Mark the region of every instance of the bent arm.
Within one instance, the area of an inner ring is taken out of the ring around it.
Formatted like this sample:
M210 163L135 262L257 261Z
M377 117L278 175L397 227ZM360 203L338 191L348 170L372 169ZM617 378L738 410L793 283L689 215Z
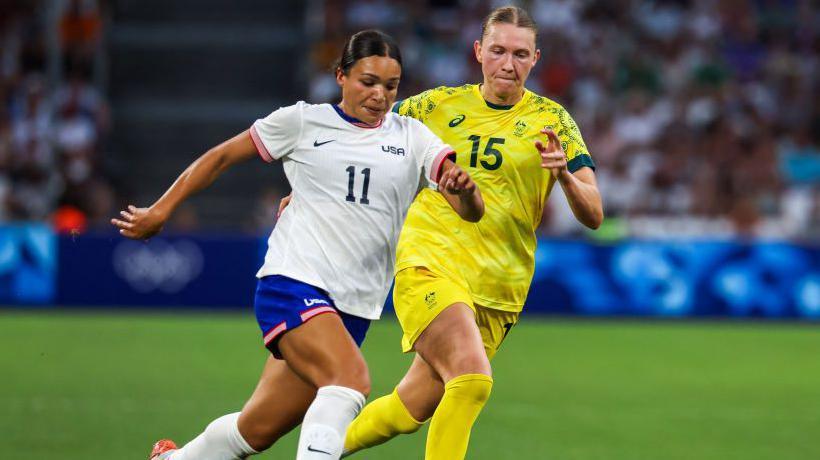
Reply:
M594 171L588 167L583 167L574 173L571 173L565 169L558 175L558 181L567 199L571 209L576 219L584 225L592 229L599 228L603 220L603 209L601 196L598 189Z
M477 186L468 173L463 170L459 167L450 159L446 159L442 165L441 175L439 179L439 191L455 211L462 219L473 223L477 222L483 217L485 209L483 199Z
M251 138L249 131L245 131L232 138L210 149L185 169L171 186L150 208L168 217L186 199L197 192L208 187L226 170L233 165L247 160L257 155L257 150Z
M135 239L145 239L157 234L177 207L190 196L212 184L219 175L233 165L251 158L257 154L257 150L248 131L244 131L236 136L209 150L186 168L164 194L153 204L148 208L138 208L130 205L127 210L120 213L123 219L112 219L111 223L120 229L120 233L127 237Z

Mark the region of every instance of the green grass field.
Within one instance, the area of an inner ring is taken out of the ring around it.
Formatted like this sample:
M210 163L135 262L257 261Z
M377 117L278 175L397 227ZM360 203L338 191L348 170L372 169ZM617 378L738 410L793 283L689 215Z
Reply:
M566 321L528 317L514 328L494 362L495 384L492 397L474 430L468 458L476 460L751 459L820 459L820 324ZM0 312L0 459L144 459L152 442L164 436L184 442L199 432L212 418L239 408L253 388L265 357L252 316L197 313L155 314L119 314L103 312L72 314ZM363 349L371 367L374 397L389 391L403 373L410 359L398 351L398 324L389 320L375 324ZM423 459L424 430L352 457L366 459L417 460ZM294 432L257 459L294 459Z

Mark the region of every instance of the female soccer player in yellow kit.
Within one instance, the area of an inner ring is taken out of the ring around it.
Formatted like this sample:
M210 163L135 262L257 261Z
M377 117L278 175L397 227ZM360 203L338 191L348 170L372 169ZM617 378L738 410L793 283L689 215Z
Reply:
M409 210L398 244L394 298L396 312L403 330L402 350L417 352L409 370L394 392L369 404L348 429L345 445L346 455L384 442L398 434L415 432L423 422L432 417L426 445L426 460L459 460L465 457L471 428L489 396L492 384L490 360L521 313L534 271L535 234L547 198L555 183L560 185L577 220L591 228L597 228L603 220L602 205L593 170L594 165L575 123L562 106L523 87L541 52L536 47L537 27L526 11L516 7L502 7L492 12L484 22L481 39L474 43L475 56L482 66L484 84L435 88L395 104L394 111L419 119L458 152L457 164L468 171L482 191L486 212L480 223L462 222L440 195L424 189Z

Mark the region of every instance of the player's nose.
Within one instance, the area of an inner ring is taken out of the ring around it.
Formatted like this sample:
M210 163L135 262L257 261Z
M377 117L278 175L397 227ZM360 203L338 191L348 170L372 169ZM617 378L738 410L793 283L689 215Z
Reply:
M371 93L371 97L376 101L380 103L383 103L386 99L386 95L384 89L378 86L377 86L373 88L373 92Z

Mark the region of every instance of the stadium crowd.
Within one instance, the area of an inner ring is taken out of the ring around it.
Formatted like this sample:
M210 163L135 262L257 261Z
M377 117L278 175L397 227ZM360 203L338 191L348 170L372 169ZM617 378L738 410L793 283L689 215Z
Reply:
M656 0L536 0L520 3L531 11L540 28L541 59L527 87L564 105L577 121L594 158L607 216L605 236L634 235L745 235L803 238L820 237L820 79L816 78L820 48L820 12L809 0ZM323 31L313 50L311 100L332 100L336 86L328 70L344 35L364 27L381 27L393 33L401 43L406 65L399 96L408 96L436 86L481 80L470 46L479 35L482 15L500 2L480 0L433 0L428 2L369 0L327 1ZM560 193L555 196L545 214L541 232L553 235L570 235L582 230L572 219Z
M72 0L63 3L57 20L58 30L49 31L42 6L36 2L4 1L0 24L0 221L51 221L58 230L67 229L82 230L90 223L105 221L113 205L113 192L102 173L100 152L109 121L106 99L92 82L100 44L102 23L96 1ZM58 71L55 79L49 39L58 39Z
M820 11L811 0L535 0L517 2L531 11L539 25L542 57L527 87L564 105L576 119L595 160L607 217L601 236L690 236L739 235L809 239L820 237L820 79L815 77L820 68ZM4 0L0 20L0 221L55 221L58 228L105 224L116 203L102 151L110 122L106 97L94 82L103 29L97 0L66 0L59 20L60 78L55 82L48 71L50 35L35 2ZM481 79L471 46L486 11L505 2L485 0L326 0L318 15L309 17L306 25L313 35L307 101L334 101L339 93L330 68L346 35L362 28L377 27L392 33L401 44L406 68L399 95L405 97L433 87ZM547 206L541 230L544 235L573 235L581 232L559 192Z

